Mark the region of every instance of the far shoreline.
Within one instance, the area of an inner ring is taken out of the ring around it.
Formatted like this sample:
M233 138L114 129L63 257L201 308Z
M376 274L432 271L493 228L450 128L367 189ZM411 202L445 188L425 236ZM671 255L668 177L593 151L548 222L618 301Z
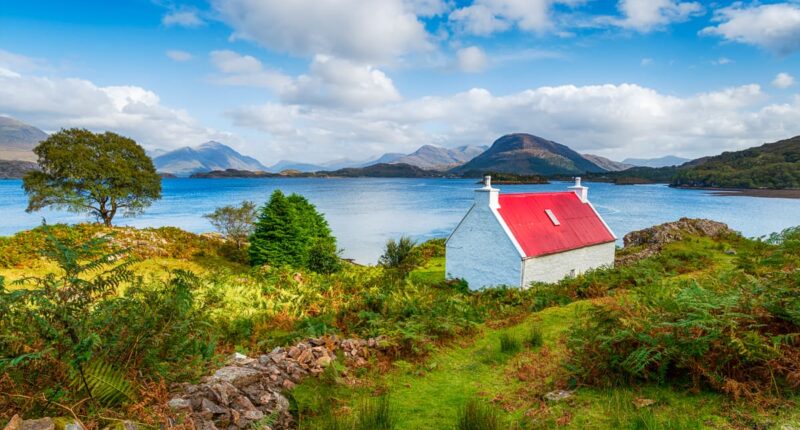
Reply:
M713 196L755 197L766 198L800 199L800 189L761 189L755 188L751 189L743 188L726 188L704 187L672 187L674 188L684 190L697 190L708 191Z

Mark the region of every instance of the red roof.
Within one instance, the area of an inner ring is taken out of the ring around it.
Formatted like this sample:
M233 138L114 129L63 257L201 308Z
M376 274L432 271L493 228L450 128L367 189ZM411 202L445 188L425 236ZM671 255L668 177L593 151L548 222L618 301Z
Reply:
M498 211L527 257L540 256L602 243L614 241L615 237L589 203L583 203L575 192L500 194ZM547 209L556 218L555 223L548 214Z

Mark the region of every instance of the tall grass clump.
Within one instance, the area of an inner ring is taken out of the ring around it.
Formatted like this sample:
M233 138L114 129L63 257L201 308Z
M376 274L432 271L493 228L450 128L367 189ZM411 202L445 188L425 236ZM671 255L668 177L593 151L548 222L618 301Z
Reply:
M503 428L500 421L499 415L496 409L475 398L471 398L467 402L459 411L455 427L456 430L499 430Z
M388 395L383 395L378 397L363 399L358 409L356 418L353 429L356 430L391 430L395 428L395 421L392 412Z
M502 332L499 337L500 351L505 354L513 354L517 352L521 349L521 344L519 340L508 332Z
M542 329L538 324L534 324L529 327L526 336L525 341L526 345L531 348L535 348L543 345L544 342L543 337L543 333Z

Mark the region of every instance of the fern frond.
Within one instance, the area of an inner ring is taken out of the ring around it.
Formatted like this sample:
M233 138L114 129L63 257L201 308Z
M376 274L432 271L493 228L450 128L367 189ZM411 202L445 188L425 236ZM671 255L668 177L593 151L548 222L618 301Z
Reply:
M83 370L87 385L93 399L104 406L114 406L122 403L134 401L136 396L136 392L132 383L128 381L123 372L116 369L110 364L100 360L96 360L89 363ZM80 374L76 373L72 383L77 387L83 387L84 385Z

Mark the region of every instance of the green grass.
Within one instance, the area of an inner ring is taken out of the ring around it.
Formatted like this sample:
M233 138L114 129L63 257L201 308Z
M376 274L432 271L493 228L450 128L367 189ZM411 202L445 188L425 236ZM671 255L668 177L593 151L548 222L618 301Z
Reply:
M755 406L734 402L721 394L706 392L696 394L668 387L650 386L615 388L578 388L569 399L554 403L541 400L542 393L556 389L559 379L558 375L543 375L541 380L522 381L514 377L514 370L533 362L540 352L523 350L511 357L500 351L499 344L504 336L514 336L519 339L530 335L533 326L541 337L540 351L546 348L554 354L564 350L558 340L580 311L586 308L590 301L580 301L561 307L552 307L531 315L514 326L495 329L486 327L472 342L441 349L422 363L399 362L385 375L371 373L364 378L367 384L354 387L339 386L335 396L345 409L356 409L362 398L376 388L388 392L396 429L452 429L463 418L465 404L477 400L496 403L496 414L502 428L519 429L547 429L557 427L571 429L704 429L771 428L763 423L800 423L800 411L790 410L759 412ZM316 428L312 419L305 428Z
M500 430L502 427L496 408L478 399L470 399L459 412L457 422L455 426L456 430Z
M445 257L432 257L426 264L410 273L409 278L412 282L419 283L427 283L432 284L444 281L445 277Z
M526 345L532 348L536 348L542 346L544 342L542 329L540 328L538 324L534 324L529 327L525 340Z

